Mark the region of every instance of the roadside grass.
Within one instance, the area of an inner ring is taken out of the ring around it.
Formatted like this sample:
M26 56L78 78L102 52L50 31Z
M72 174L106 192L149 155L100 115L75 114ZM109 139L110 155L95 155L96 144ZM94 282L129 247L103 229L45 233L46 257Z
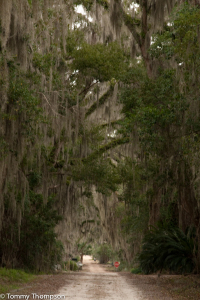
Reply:
M140 268L132 268L131 271L132 274L141 274L142 273Z
M21 284L26 283L34 279L36 276L32 274L27 273L21 270L13 269L0 268L0 293L5 293L10 291L11 290L18 288Z

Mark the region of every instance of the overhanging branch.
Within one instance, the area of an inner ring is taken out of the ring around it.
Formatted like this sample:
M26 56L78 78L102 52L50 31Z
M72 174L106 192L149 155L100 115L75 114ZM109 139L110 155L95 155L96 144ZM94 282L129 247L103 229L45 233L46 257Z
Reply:
M99 149L95 151L86 158L82 159L83 162L87 162L91 160L92 160L100 155L101 155L110 149L114 148L120 145L122 145L128 143L129 143L130 139L129 137L121 137L123 138L113 139L112 141L105 145L100 146Z

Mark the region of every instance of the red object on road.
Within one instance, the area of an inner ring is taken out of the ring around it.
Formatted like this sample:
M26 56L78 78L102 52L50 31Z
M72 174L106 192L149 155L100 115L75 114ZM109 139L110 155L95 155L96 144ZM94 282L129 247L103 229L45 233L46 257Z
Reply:
M115 262L114 265L117 269L119 266L119 262Z

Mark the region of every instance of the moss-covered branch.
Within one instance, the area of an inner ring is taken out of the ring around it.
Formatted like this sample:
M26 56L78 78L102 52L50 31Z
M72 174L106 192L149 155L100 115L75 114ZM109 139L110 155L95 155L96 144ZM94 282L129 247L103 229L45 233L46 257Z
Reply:
M140 45L140 36L136 31L136 26L140 26L141 21L135 18L133 18L129 15L122 9L122 14L125 25L126 25L132 34L138 44Z
M93 220L84 220L81 225L81 227L85 224L91 223L95 223L95 220L91 219Z
M124 119L119 119L117 120L112 121L109 123L105 123L100 125L99 128L103 128L109 126L109 125L113 127L116 125L120 124L120 120L121 121Z
M121 15L125 24L130 31L132 35L138 44L139 46L140 44L140 36L137 32L136 29L136 25L138 28L141 24L141 22L140 20L136 18L132 18L129 14L126 13L122 5L120 0L115 0L115 1L119 7L120 11L121 11Z
M108 98L108 97L112 95L113 91L113 87L110 87L108 91L101 97L100 96L99 102L99 106L104 104ZM98 105L97 100L96 102L92 104L90 108L88 110L85 116L86 118L97 109Z
M81 161L86 162L87 162L95 158L100 155L102 155L102 154L110 149L111 149L123 144L129 143L129 137L121 137L123 138L114 139L110 142L104 145L100 146L98 150L95 151L86 158L85 158Z

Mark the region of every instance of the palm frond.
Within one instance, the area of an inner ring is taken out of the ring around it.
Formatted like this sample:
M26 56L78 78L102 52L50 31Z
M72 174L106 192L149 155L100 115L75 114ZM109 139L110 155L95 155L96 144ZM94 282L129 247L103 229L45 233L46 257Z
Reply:
M153 273L159 271L163 269L169 270L180 273L188 272L192 272L194 268L195 254L197 247L195 243L195 232L193 228L189 228L185 233L178 228L163 229L161 228L153 228L144 238L141 252L138 257L138 262L139 260L141 270L146 274Z

